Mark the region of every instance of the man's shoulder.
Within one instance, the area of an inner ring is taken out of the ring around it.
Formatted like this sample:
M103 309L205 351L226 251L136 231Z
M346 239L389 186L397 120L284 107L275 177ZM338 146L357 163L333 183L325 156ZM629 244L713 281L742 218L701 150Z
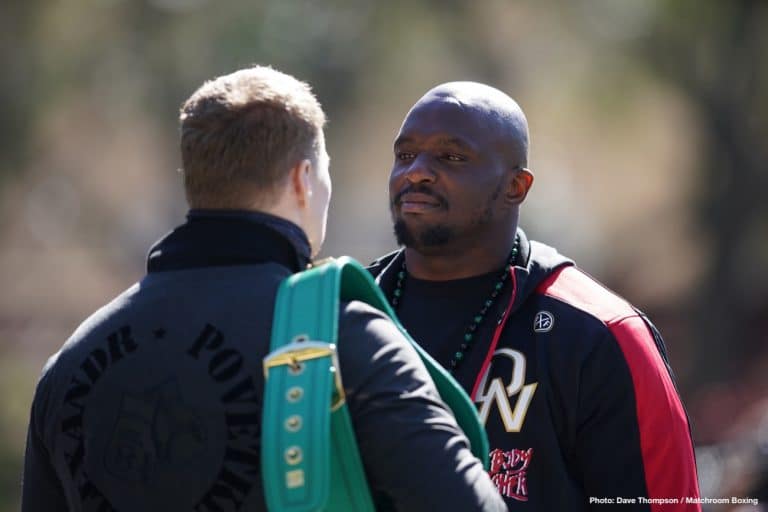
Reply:
M636 309L625 299L576 266L569 265L557 269L544 279L536 288L536 296L553 299L597 320L606 325L615 324L625 318L639 315Z
M626 362L632 374L664 374L669 372L666 350L661 336L647 317L627 301L578 267L566 266L556 271L537 286L536 293L541 306L533 321L535 331L539 325L543 332L548 332L552 325L560 323L567 335L561 339L566 341L568 346L577 346L605 354L620 355Z
M393 321L385 313L364 301L358 300L351 300L340 303L339 333L356 338L361 337L369 338L374 337L384 343L402 341L402 336Z
M95 368L102 363L107 354L103 350L97 353L96 348L99 342L109 337L114 312L122 308L128 298L138 289L138 285L134 285L94 312L79 325L72 334L53 355L49 357L40 375L33 403L33 411L39 423L45 415L51 412L51 408L57 401L56 396L61 396L69 384L73 373L84 366L84 361L92 359L91 364L87 369Z
M378 318L388 319L388 317L385 313L364 301L360 300L343 300L340 305L340 318L342 322L346 322L356 320L362 320L369 321Z
M55 368L60 368L66 366L77 366L88 353L94 349L94 345L109 334L119 322L117 318L126 307L134 298L140 288L139 284L134 284L87 317L74 331L61 347L48 361L43 371L44 374Z
M413 389L430 380L416 350L397 326L385 313L362 301L353 300L341 303L338 339L338 352L345 385L355 390L364 383L368 386L388 388L394 382L398 383L395 387L402 389Z

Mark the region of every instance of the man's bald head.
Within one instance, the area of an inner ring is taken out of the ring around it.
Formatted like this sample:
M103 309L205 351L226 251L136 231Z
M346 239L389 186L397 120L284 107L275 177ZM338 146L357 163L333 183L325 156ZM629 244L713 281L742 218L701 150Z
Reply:
M528 125L526 117L519 105L510 96L496 88L478 82L464 81L456 81L441 84L428 91L412 108L405 120L417 109L434 106L441 103L446 104L452 104L470 114L497 136L500 149L508 154L512 167L527 167L529 140Z

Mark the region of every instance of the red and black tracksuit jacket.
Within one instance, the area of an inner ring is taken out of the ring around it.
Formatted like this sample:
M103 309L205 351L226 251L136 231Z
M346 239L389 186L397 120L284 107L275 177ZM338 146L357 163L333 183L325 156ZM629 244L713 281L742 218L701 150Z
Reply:
M511 510L552 511L613 510L632 511L696 511L702 509L695 501L699 495L693 448L688 419L676 388L660 334L641 312L583 272L552 248L531 240L520 230L520 254L516 265L510 267L511 282L498 304L498 318L454 375L475 401L490 439L491 475ZM400 250L376 261L369 267L387 296L391 295L405 254ZM440 345L444 340L417 340L429 350Z

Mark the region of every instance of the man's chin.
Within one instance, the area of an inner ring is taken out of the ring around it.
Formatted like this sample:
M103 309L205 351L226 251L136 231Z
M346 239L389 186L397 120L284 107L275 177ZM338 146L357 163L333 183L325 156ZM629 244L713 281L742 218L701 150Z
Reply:
M398 245L403 246L417 250L438 248L449 244L454 238L454 232L452 228L448 226L439 224L435 225L414 227L409 225L402 219L397 219L394 224L394 232Z

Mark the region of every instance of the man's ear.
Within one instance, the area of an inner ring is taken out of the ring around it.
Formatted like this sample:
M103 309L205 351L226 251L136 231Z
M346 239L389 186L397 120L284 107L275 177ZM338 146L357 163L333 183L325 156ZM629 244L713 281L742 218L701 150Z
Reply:
M528 168L519 168L512 171L512 175L507 190L505 197L506 201L511 204L519 204L524 201L534 181L534 175Z
M308 205L313 192L311 179L312 165L309 159L304 159L296 164L291 170L289 174L290 185L293 194L296 199L296 203L300 209L305 209Z

